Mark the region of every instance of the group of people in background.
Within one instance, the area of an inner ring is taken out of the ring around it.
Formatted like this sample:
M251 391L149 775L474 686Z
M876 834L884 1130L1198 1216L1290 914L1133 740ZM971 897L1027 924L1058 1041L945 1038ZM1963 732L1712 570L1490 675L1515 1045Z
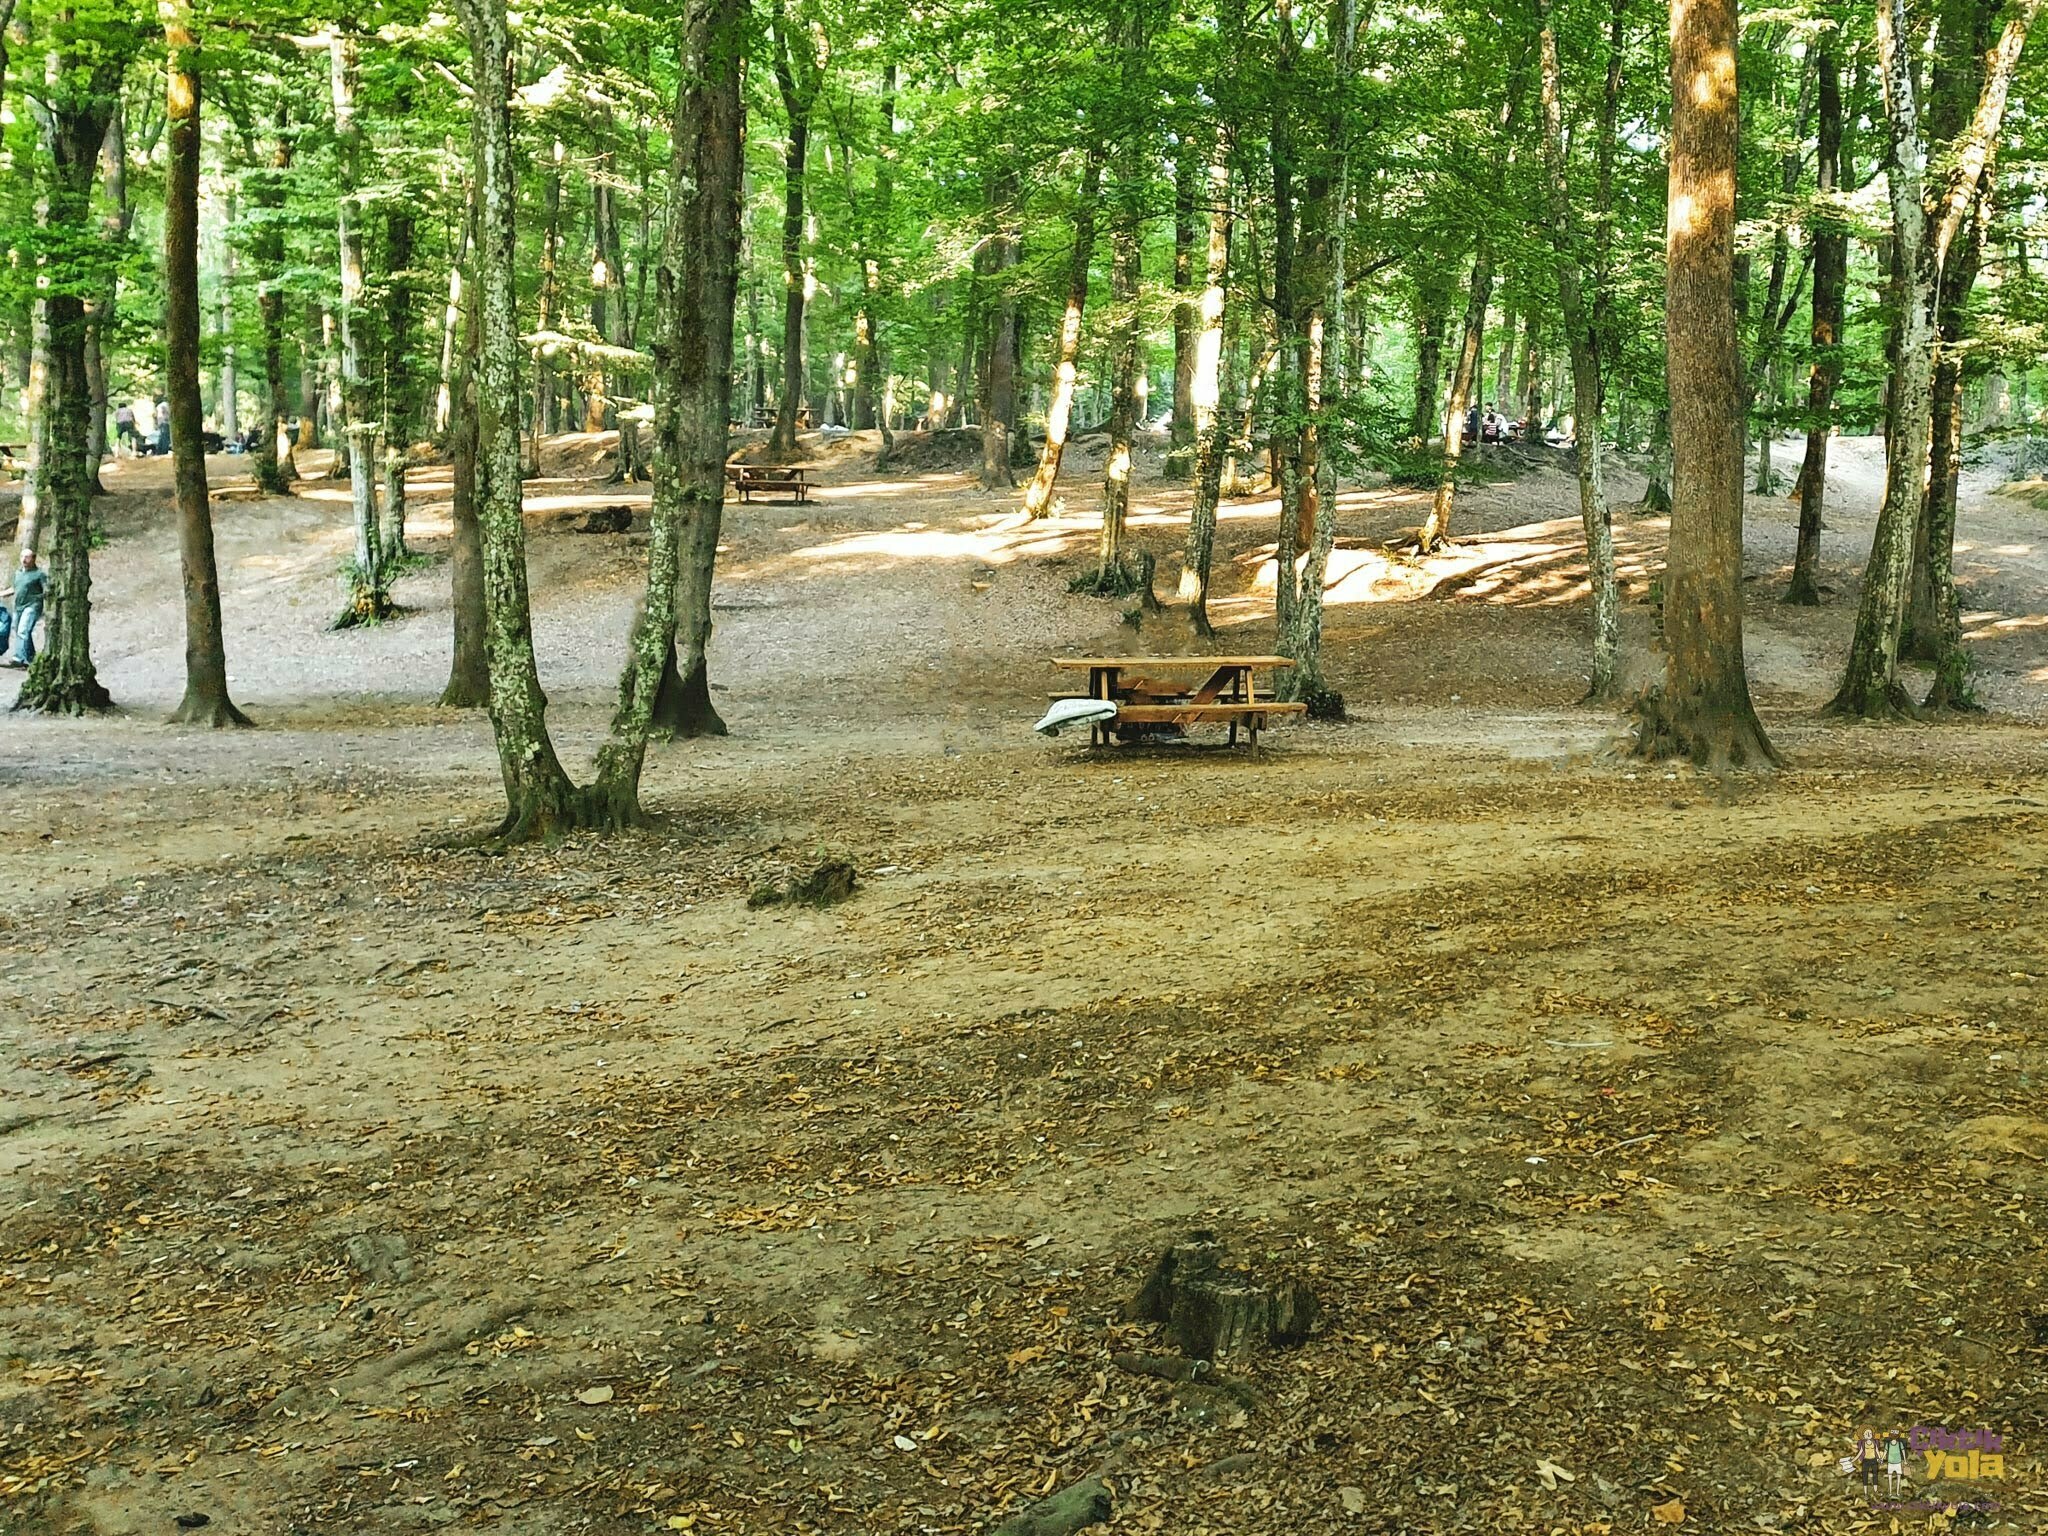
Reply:
M114 412L115 437L113 447L118 457L125 448L134 457L170 454L170 427L167 400L160 395L152 399L146 398L132 404L123 402Z
M1553 446L1569 446L1574 439L1571 417L1561 417L1547 433L1534 417L1511 421L1491 405L1476 402L1468 406L1462 439L1467 443L1496 444L1513 441L1528 443L1546 442Z

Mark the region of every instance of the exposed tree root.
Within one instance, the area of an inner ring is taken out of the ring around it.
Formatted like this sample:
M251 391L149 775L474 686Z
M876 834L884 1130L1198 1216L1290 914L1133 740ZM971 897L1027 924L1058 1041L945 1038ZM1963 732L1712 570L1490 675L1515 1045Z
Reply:
M1770 742L1746 697L1739 704L1702 699L1670 700L1662 688L1652 688L1635 700L1629 710L1636 723L1636 735L1628 755L1650 761L1684 760L1705 771L1720 772L1745 769L1763 771L1783 766L1784 759Z
M216 729L229 728L253 728L253 723L225 694L213 698L188 688L184 697L169 719L172 724L203 726Z
M1120 561L1097 564L1094 569L1070 582L1068 590L1071 594L1104 597L1127 597L1140 590L1141 575Z
M81 675L59 675L50 653L45 651L33 662L12 706L16 711L75 716L109 711L113 706L111 696L98 680L95 672L89 668Z
M1810 575L1802 572L1796 572L1782 600L1786 605L1813 607L1821 606L1822 598L1818 586Z
M665 741L729 735L728 727L711 702L707 667L701 659L694 666L687 680L678 672L674 648L672 644L664 664L652 712L650 735L652 739Z
M1895 723L1920 720L1921 713L1902 683L1894 679L1886 685L1866 687L1846 684L1822 710L1823 715L1839 718L1862 719L1879 723Z

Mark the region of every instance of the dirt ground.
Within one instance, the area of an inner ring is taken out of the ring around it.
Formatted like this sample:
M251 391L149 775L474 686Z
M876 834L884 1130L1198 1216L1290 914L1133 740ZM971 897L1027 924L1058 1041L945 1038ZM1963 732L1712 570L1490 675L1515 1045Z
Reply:
M733 735L657 751L644 834L491 854L447 845L497 812L487 725L434 707L448 659L446 561L401 579L397 622L336 634L345 487L216 507L234 689L262 728L228 736L169 729L183 647L163 466L120 464L94 564L95 653L123 713L101 721L0 718L0 1531L285 1536L402 1532L972 1533L1091 1473L1108 1481L1115 1531L1184 1533L2033 1530L2048 1505L2048 1301L2037 1212L2048 1193L2048 954L2037 915L2048 870L2048 515L1971 484L1959 558L1988 720L1881 730L1818 720L1844 650L1878 486L1873 444L1839 444L1824 608L1782 608L1791 506L1752 503L1751 668L1786 773L1718 783L1619 759L1616 716L1584 709L1572 484L1558 469L1470 489L1458 548L1420 565L1384 553L1422 498L1382 487L1347 493L1330 597L1330 671L1351 721L1275 729L1257 754L1191 746L1100 752L1030 734L1064 652L1196 649L1172 613L1123 627L1115 605L1065 594L1094 539L1086 457L1062 485L1070 511L1032 526L946 468L875 475L863 443L820 444L817 504L728 507L712 671ZM564 758L583 768L603 731L645 537L572 532L586 510L646 497L600 484L602 442L566 439L531 489L536 634ZM1323 1306L1307 1342L1246 1361L1222 1387L1130 1373L1112 1355L1168 1348L1123 1312L1163 1248L1209 1229L1261 1277L1305 1281ZM2003 1476L1912 1458L1892 1512L1837 1468L1858 1432L1922 1425L2000 1434ZM1271 501L1226 508L1217 614L1231 650L1269 647ZM748 888L819 849L852 859L860 888L835 908L749 910ZM1619 512L1636 677L1654 676L1648 596L1665 526ZM1135 531L1172 593L1186 490L1143 479ZM416 547L444 556L446 474L417 477Z

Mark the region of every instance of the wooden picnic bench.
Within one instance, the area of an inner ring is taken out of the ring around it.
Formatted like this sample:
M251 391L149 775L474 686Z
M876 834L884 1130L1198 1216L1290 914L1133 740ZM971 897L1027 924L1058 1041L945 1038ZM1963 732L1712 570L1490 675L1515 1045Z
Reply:
M798 504L807 503L809 487L806 468L802 466L764 466L729 463L726 467L727 479L738 490L741 502L748 502L757 494L775 494L788 495Z
M1292 659L1276 656L1190 656L1054 658L1055 668L1089 671L1088 693L1055 696L1114 700L1119 705L1116 717L1091 726L1091 745L1105 745L1113 738L1128 740L1172 732L1198 722L1219 722L1228 725L1228 743L1235 745L1242 729L1249 745L1256 746L1258 734L1272 716L1305 714L1307 705L1259 697L1256 672L1292 668ZM1177 674L1207 677L1193 689L1172 681L1159 681L1149 674Z

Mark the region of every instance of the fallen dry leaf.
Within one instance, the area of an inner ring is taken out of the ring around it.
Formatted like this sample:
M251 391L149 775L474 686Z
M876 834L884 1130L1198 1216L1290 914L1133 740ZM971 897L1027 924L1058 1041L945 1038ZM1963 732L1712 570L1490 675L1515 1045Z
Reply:
M613 1401L614 1390L609 1384L584 1389L576 1394L576 1400L585 1405L599 1405Z
M1662 1504L1653 1506L1651 1513L1654 1520L1659 1523L1676 1526L1683 1523L1686 1517L1686 1510L1682 1499L1674 1498Z

